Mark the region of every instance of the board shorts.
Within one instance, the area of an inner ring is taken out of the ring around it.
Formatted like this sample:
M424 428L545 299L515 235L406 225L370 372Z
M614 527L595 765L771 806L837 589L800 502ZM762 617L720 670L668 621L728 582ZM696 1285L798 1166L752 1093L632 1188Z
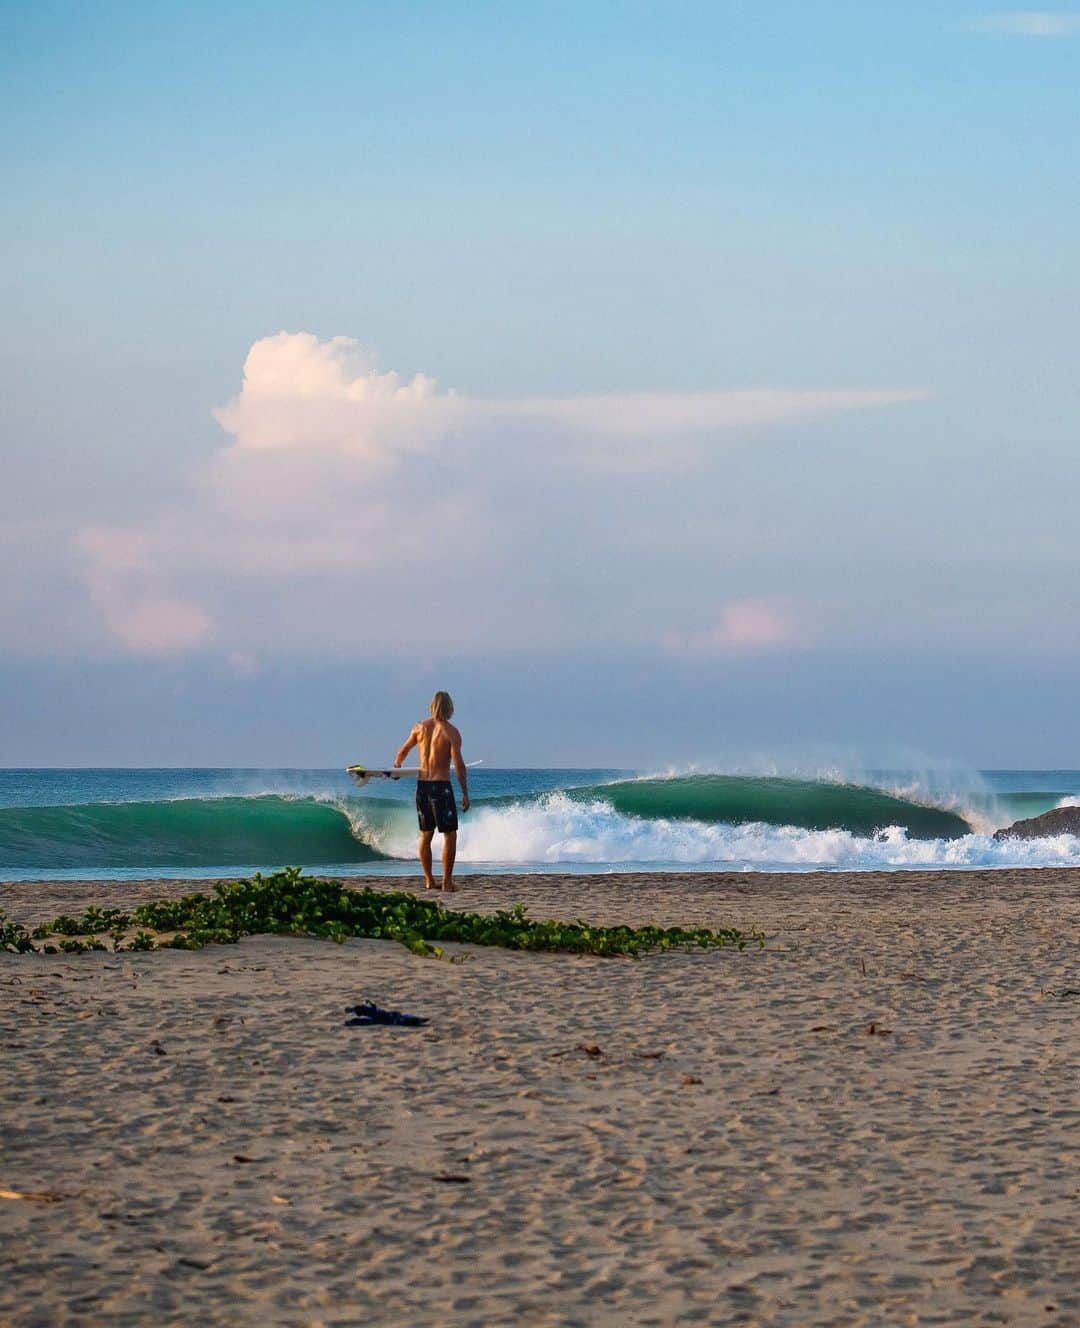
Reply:
M444 834L458 831L458 816L454 792L449 780L426 781L418 779L416 790L416 806L420 831L428 834L437 830Z

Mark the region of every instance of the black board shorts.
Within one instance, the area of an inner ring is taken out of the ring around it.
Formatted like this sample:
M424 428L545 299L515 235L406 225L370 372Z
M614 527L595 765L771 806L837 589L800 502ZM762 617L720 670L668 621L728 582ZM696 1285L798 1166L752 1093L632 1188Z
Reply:
M416 791L416 805L420 831L430 833L437 829L440 833L456 832L458 828L458 816L453 788L449 780L426 781L418 779Z

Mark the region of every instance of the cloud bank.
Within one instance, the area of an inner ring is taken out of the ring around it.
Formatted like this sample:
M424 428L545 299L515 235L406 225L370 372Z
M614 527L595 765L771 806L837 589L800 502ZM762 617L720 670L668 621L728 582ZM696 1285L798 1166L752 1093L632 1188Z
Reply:
M766 444L773 431L828 416L903 403L924 395L907 389L769 390L504 399L473 397L442 389L431 377L380 370L372 355L352 338L281 332L252 344L237 397L213 412L229 439L209 463L195 468L174 503L126 525L86 528L77 537L78 573L114 642L134 654L166 654L214 648L244 677L268 651L381 652L565 647L591 634L611 642L634 635L677 654L721 654L729 650L786 648L796 642L798 614L784 598L740 598L721 607L711 624L665 620L672 612L660 603L651 622L640 622L641 567L624 550L624 531L648 525L660 550L679 536L683 487L715 483L714 469L734 447Z

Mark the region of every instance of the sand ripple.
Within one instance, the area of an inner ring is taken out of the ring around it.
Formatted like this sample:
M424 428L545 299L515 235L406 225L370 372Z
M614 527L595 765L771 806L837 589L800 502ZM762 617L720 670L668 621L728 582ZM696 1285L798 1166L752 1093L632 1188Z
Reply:
M260 938L200 952L0 959L0 1097L4 1124L0 1188L45 1197L0 1200L0 1318L13 1325L240 1324L1029 1324L1080 1323L1078 1000L1051 993L1080 986L1077 873L1046 871L933 875L474 878L458 905L488 907L524 900L537 914L764 927L768 950L604 960L456 947L461 964L420 959L391 944ZM0 904L23 921L74 908L85 886L0 885ZM363 996L432 1016L424 1030L343 1028L344 1005ZM93 886L99 905L191 887Z

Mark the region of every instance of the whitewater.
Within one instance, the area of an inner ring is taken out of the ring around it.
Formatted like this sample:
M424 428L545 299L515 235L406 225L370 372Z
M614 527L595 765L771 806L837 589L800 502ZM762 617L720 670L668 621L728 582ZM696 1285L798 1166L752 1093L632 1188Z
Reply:
M1073 771L987 771L962 775L904 771L814 775L678 772L658 776L611 770L477 770L472 777L473 810L462 818L458 858L465 869L482 872L663 870L834 871L1080 866L1080 838L1067 834L1031 840L993 839L993 829L1080 798L1080 773ZM350 875L413 874L416 826L408 788L385 783L359 796L342 771L324 770L0 770L0 874L9 879L159 875L209 876L293 865Z

